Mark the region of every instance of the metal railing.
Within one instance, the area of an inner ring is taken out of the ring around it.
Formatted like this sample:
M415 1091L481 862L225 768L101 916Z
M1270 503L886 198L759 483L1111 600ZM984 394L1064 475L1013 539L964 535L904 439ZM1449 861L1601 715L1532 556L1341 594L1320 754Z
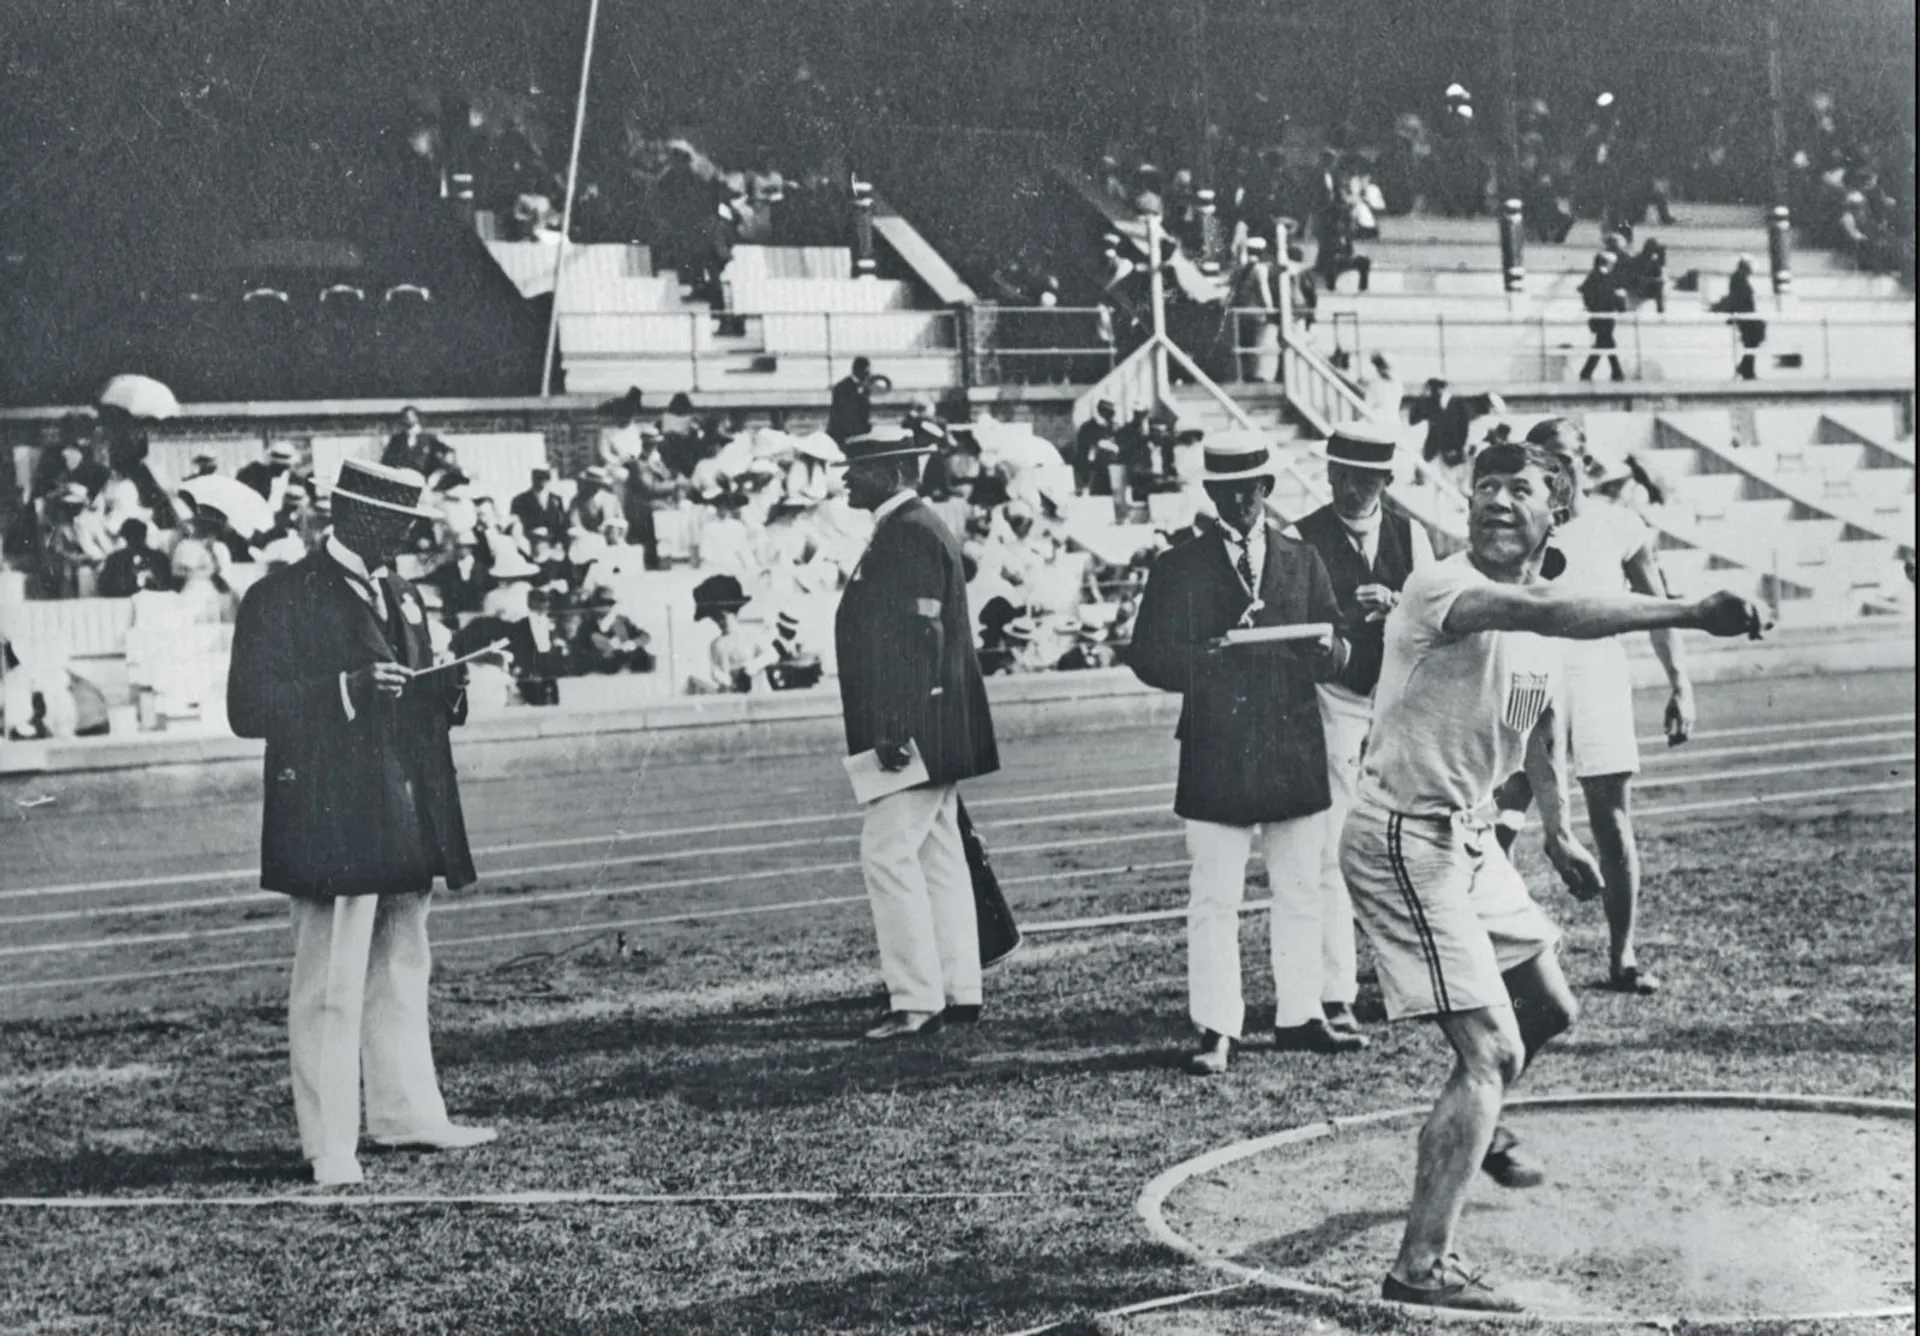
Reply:
M1107 308L1019 307L978 305L970 309L972 384L988 386L1015 384L1091 384L1105 377L1118 363L1114 316Z
M1738 318L1711 312L1626 313L1596 317L1574 312L1564 316L1436 313L1429 316L1374 315L1361 306L1335 321L1323 317L1305 337L1325 358L1344 353L1357 367L1376 351L1390 355L1404 376L1432 375L1467 383L1560 383L1582 379L1644 381L1714 381L1731 379L1742 359L1752 353L1756 375L1823 380L1913 378L1915 369L1915 321L1911 315L1783 315L1761 312ZM1749 349L1742 344L1740 321L1755 322L1765 330L1759 346ZM1239 357L1253 357L1255 348L1237 347Z

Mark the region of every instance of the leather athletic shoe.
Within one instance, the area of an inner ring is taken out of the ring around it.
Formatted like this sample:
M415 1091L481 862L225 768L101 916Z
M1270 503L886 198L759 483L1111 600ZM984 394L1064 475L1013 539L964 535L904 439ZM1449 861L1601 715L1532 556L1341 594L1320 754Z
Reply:
M1434 1265L1430 1272L1417 1283L1402 1281L1389 1272L1382 1285L1382 1298L1393 1302L1424 1307L1460 1311L1518 1313L1525 1311L1524 1306L1468 1270L1457 1256L1450 1256Z
M1329 1003L1322 1005L1328 1027L1337 1034L1347 1034L1358 1035L1362 1034L1362 1028L1350 1005L1343 1003Z
M865 1032L864 1038L871 1041L886 1041L914 1035L933 1032L939 1029L942 1023L941 1012L893 1011L881 1023Z
M954 1024L971 1025L978 1024L981 1018L982 1004L949 1004L941 1015L945 1024Z
M377 1144L387 1148L432 1151L466 1149L492 1142L498 1138L497 1130L489 1127L468 1126L449 1123L444 1126L419 1133L390 1138L373 1138Z
M1228 1069L1232 1041L1227 1036L1208 1030L1203 1035L1201 1048L1187 1060L1187 1071L1197 1075L1221 1075Z
M1543 1169L1516 1150L1518 1138L1504 1127L1497 1127L1490 1148L1483 1160L1482 1170L1500 1186L1512 1189L1524 1189L1539 1186L1547 1180Z
M1643 972L1636 966L1626 966L1611 970L1607 986L1610 991L1621 993L1644 996L1656 993L1661 990L1661 984L1657 977Z
M1312 1019L1298 1026L1284 1027L1276 1026L1274 1030L1275 1048L1281 1051L1300 1051L1328 1054L1357 1052L1369 1046L1370 1040L1356 1031L1335 1030L1325 1019Z

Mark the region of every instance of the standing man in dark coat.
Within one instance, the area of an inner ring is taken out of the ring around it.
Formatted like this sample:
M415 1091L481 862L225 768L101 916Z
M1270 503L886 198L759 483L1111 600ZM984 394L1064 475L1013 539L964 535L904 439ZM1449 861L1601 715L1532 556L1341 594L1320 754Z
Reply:
M1271 954L1276 993L1276 1046L1329 1054L1363 1047L1363 1037L1329 1029L1321 1008L1322 931L1319 881L1328 793L1326 755L1314 684L1335 675L1346 662L1347 646L1340 637L1218 648L1215 642L1232 629L1337 622L1339 611L1326 570L1311 546L1285 537L1264 506L1274 482L1270 450L1264 445L1205 450L1204 486L1220 519L1197 524L1193 535L1154 561L1135 625L1127 662L1143 683L1185 695L1177 736L1181 744L1175 813L1185 819L1191 867L1188 921L1190 1015L1204 1036L1189 1066L1197 1074L1223 1073L1244 1024L1239 955L1239 915L1249 854L1258 839L1272 891Z
M909 767L914 751L928 770L925 782L868 803L861 838L861 859L891 1011L866 1037L883 1041L926 1031L946 1021L975 1022L981 1006L981 970L975 900L959 823L957 782L997 771L999 762L984 684L974 649L960 545L915 489L927 447L915 445L904 429L884 428L845 442L847 501L875 515L875 533L842 594L835 629L848 754L875 753L880 768L891 773Z
M853 438L867 433L871 428L871 370L869 358L863 356L854 358L850 374L832 387L827 434L843 447Z
M1621 278L1617 271L1617 257L1611 249L1596 252L1592 268L1578 287L1584 306L1590 316L1588 324L1593 337L1590 354L1583 365L1579 379L1591 382L1604 353L1609 366L1612 380L1618 382L1627 379L1616 348L1614 315L1625 311L1627 305Z
M1358 422L1341 425L1327 442L1324 453L1332 500L1294 525L1299 537L1314 549L1327 570L1339 609L1338 632L1350 649L1345 667L1317 688L1326 749L1330 801L1319 878L1322 914L1322 1006L1330 1028L1357 1033L1352 1004L1357 994L1355 937L1350 897L1338 860L1339 836L1352 803L1371 718L1371 701L1383 657L1385 619L1411 571L1434 560L1426 529L1384 505L1384 495L1393 478L1398 432L1388 423Z
M1711 307L1718 313L1751 317L1758 307L1751 276L1755 265L1749 256L1740 256L1730 277L1727 293ZM1736 328L1740 350L1735 372L1736 377L1743 380L1756 379L1756 350L1764 344L1767 326L1764 320L1752 318L1736 319L1730 322Z
M295 1109L304 1153L321 1185L350 1185L363 1179L357 1159L363 1062L369 1135L380 1144L455 1149L492 1141L494 1130L450 1122L435 1073L428 1028L428 903L435 876L456 890L475 881L449 741L449 729L465 719L464 682L458 669L426 673L434 656L418 591L387 568L427 512L419 509L420 476L349 459L333 492L334 529L315 553L260 580L246 593L235 629L228 693L229 718L237 735L267 739L261 885L291 897L295 955L288 1009Z

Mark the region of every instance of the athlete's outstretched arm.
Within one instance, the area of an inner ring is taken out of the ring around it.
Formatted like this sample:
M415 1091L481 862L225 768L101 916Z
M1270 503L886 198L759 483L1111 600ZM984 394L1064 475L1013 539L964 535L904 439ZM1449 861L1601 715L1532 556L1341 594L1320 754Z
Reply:
M1449 636L1491 631L1523 631L1560 638L1599 639L1632 632L1668 628L1695 629L1723 637L1746 635L1757 640L1767 623L1756 605L1725 591L1697 601L1681 602L1632 594L1594 595L1560 591L1550 584L1490 584L1461 591L1447 613L1443 629Z

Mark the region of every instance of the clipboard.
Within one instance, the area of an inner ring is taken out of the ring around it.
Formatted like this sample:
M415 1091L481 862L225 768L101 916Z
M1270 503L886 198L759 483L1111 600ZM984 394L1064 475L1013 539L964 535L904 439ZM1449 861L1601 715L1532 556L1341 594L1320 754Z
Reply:
M1216 643L1228 647L1244 645L1315 641L1330 643L1334 629L1330 623L1302 623L1267 627L1237 628L1226 633Z
M897 771L886 771L880 765L876 750L870 750L845 757L843 762L857 802L865 806L886 796L926 783L930 777L928 768L915 742L908 740L907 747L909 763Z

